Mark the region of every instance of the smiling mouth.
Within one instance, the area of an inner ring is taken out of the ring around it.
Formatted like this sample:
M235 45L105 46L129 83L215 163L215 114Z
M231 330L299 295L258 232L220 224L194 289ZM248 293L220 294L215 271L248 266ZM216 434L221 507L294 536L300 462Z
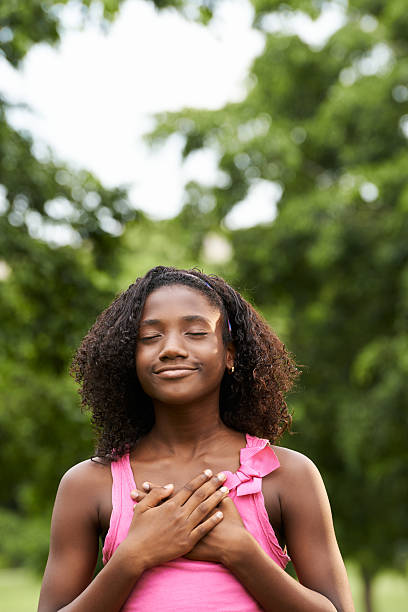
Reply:
M154 373L161 378L171 379L182 378L186 376L190 375L197 371L197 368L185 368L181 367L177 368L172 368L168 368L160 370Z

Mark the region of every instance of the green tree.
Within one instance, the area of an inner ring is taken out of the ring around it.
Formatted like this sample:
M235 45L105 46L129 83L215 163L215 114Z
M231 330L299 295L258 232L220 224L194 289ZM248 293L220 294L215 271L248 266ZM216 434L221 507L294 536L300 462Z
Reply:
M120 233L129 220L141 221L142 216L131 208L123 189L106 189L87 171L75 171L63 164L55 162L51 152L44 158L39 158L30 134L17 131L8 123L7 114L10 104L0 92L0 429L0 458L2 466L0 504L0 529L2 533L0 548L0 563L30 563L38 569L43 567L47 551L50 512L58 480L68 466L92 454L92 436L85 417L81 416L76 392L67 372L71 357L81 337L93 322L96 316L120 288L115 279L118 274L122 252ZM3 60L17 68L33 44L41 43L56 44L60 37L59 11L63 3L50 0L3 0L0 6L0 52ZM114 17L120 5L120 0L104 0L104 26ZM81 4L85 19L93 0L82 0ZM156 0L156 7L177 5L177 1ZM60 247L62 231L68 246Z
M296 410L295 435L286 442L313 457L322 469L332 498L340 543L345 555L358 560L365 583L367 611L371 609L371 585L373 576L385 567L403 568L407 558L407 530L402 511L406 507L407 447L407 386L408 162L407 153L408 99L408 21L405 1L351 0L344 8L344 23L323 46L312 48L294 34L267 31L268 17L278 15L289 25L297 9L317 18L325 4L306 0L290 3L268 0L253 0L255 26L265 34L265 48L252 65L246 99L217 111L199 111L192 109L161 115L150 140L158 142L176 131L185 137L184 157L205 146L216 149L225 180L212 188L190 183L187 190L188 201L181 215L194 214L203 198L213 198L215 206L206 216L207 227L217 228L236 204L261 180L278 183L282 191L274 223L230 233L235 252L235 279L279 326L284 321L284 336L305 368L302 393L292 398Z
M203 240L210 230L225 232L220 225L228 213L261 180L279 183L282 194L274 224L230 233L236 257L225 273L258 302L305 366L304 391L294 397L297 434L286 442L312 456L323 470L333 502L340 543L345 554L358 560L365 579L368 610L372 577L385 566L402 567L406 560L407 534L403 515L406 475L406 389L407 215L408 201L406 143L408 106L407 15L403 0L349 0L343 25L322 48L311 48L296 36L267 32L267 15L274 13L289 21L297 9L317 18L324 3L301 0L289 4L271 0L253 0L255 25L265 36L265 50L252 66L246 99L215 112L187 110L162 116L151 139L159 140L177 131L185 137L184 156L203 147L214 147L226 180L212 188L192 183L187 188L188 202L178 218L164 228L167 239L152 249L160 257L173 237L178 246L184 240L187 249L178 247L177 262L201 257ZM142 234L137 224L119 240L104 230L103 215L123 225L132 214L122 191L104 191L92 176L36 159L28 135L15 133L5 120L6 101L2 100L0 131L0 183L7 188L8 211L0 219L2 257L12 272L2 285L1 317L5 320L0 389L5 407L0 413L2 459L16 478L6 481L12 497L1 501L4 509L45 514L65 459L71 464L91 447L78 418L72 387L63 372L75 343L114 290L107 275L119 261L116 250ZM0 7L3 53L16 66L33 43L58 40L58 19L53 2L6 2ZM59 198L70 204L66 219L82 247L53 249L40 241L42 223L55 224L52 201ZM197 18L206 23L212 16L216 1L202 4ZM39 522L31 521L29 537L45 542ZM1 514L9 533L18 533L14 515ZM106 18L112 18L120 2L105 1ZM157 7L174 6L182 10L185 2L155 2ZM12 456L17 447L26 464ZM43 444L41 456L35 452L38 439ZM77 321L69 316L82 309ZM2 544L8 559L14 554ZM35 563L36 546L29 551ZM51 436L59 443L54 452Z

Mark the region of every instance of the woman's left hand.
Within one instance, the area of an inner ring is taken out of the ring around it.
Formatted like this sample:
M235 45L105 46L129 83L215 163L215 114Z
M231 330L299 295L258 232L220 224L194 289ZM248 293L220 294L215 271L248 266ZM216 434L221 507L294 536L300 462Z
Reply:
M200 540L192 550L186 556L187 559L224 563L225 555L232 550L238 550L242 548L243 539L249 535L244 526L243 522L233 501L230 497L226 497L221 501L216 510L221 510L223 513L223 519L213 530Z
M223 563L227 553L236 550L242 549L242 541L249 535L244 525L236 507L233 501L230 497L225 497L214 511L215 512L221 510L223 514L223 520L217 525L204 537L195 546L185 557L192 560L208 561ZM140 501L151 489L158 486L150 482L143 485L144 491L136 491L132 492L133 499ZM207 518L203 516L203 521Z

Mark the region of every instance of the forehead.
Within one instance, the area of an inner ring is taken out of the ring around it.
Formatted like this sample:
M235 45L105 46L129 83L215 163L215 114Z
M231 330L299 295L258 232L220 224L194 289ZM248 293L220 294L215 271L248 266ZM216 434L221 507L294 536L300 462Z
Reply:
M200 314L208 317L216 313L220 314L219 309L200 291L188 286L174 284L160 287L152 291L148 296L145 303L142 315L142 319L148 318L162 318L169 315L184 317L182 316Z

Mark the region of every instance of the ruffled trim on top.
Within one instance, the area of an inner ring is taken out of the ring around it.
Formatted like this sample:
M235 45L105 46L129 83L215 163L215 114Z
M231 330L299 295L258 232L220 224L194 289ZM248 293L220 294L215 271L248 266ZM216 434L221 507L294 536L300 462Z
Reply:
M241 496L261 492L262 488L262 478L276 469L280 466L279 460L270 445L268 440L246 434L247 446L240 451L240 466L236 473L225 472L227 478L224 484L231 490L236 488L236 495Z

